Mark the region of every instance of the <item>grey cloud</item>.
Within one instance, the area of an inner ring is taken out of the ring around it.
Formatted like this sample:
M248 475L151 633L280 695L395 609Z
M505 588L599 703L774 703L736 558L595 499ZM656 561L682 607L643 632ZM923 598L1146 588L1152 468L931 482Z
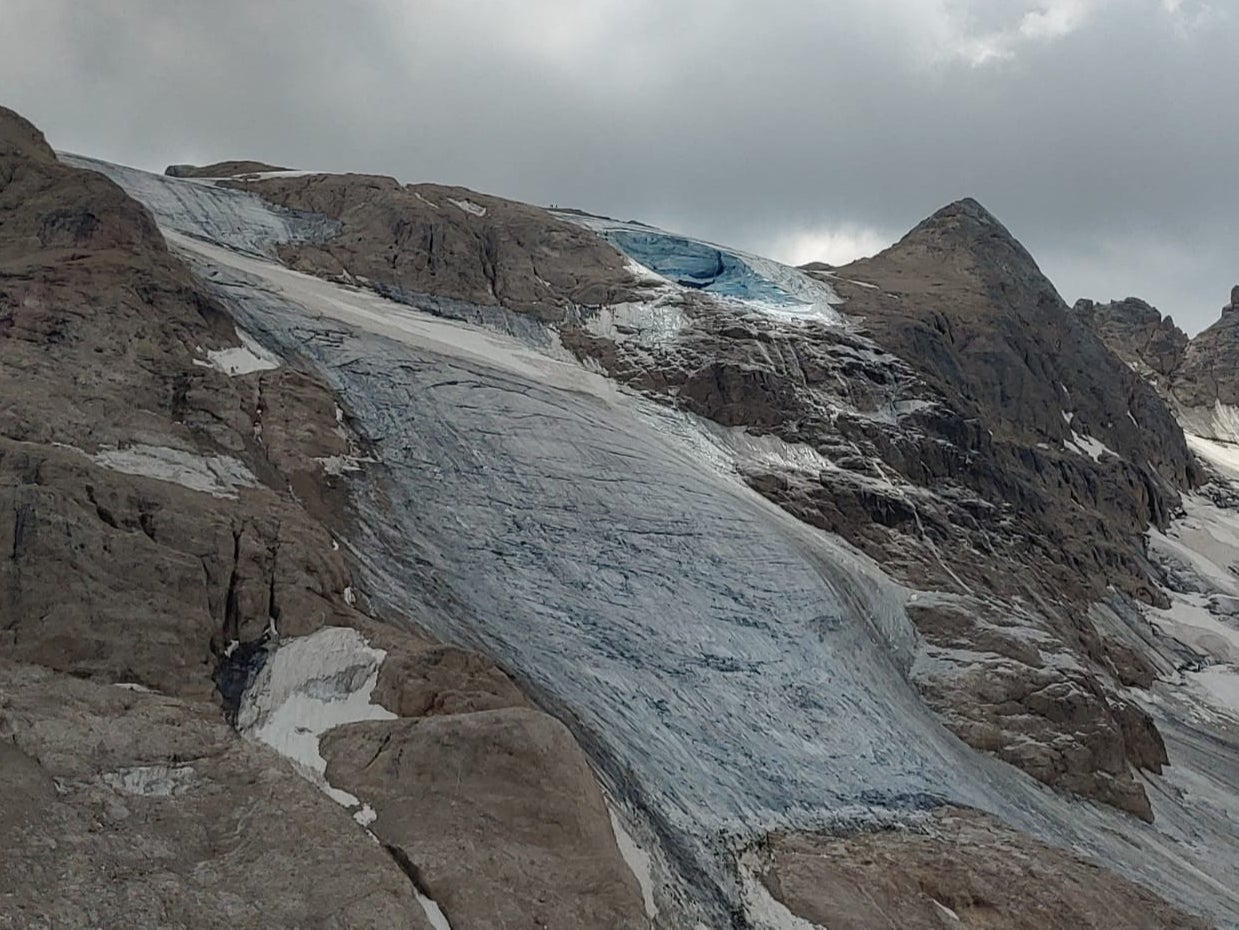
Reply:
M598 0L594 2L306 2L178 4L150 0L89 4L60 0L10 0L0 44L0 82L6 101L44 127L55 145L146 167L245 155L314 169L379 171L408 179L457 183L532 202L569 204L652 222L759 251L786 251L795 235L853 230L890 241L937 207L964 194L979 197L1024 241L1067 298L1143 295L1193 331L1211 322L1239 273L1234 217L1239 217L1239 185L1233 183L1239 128L1233 71L1239 21L1189 0L1173 15L1162 0L1059 0L1013 4L1004 0L874 0L866 3L715 0ZM1022 13L1050 8L1079 15L1078 29L1057 37L1019 37ZM1008 57L974 67L956 47L1001 34Z

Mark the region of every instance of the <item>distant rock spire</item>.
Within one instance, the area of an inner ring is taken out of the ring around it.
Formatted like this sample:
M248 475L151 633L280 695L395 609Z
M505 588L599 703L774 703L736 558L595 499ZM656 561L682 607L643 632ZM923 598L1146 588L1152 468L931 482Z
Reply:
M1239 285L1235 285L1231 290L1230 297L1230 303L1223 307L1223 313L1227 313L1239 309Z

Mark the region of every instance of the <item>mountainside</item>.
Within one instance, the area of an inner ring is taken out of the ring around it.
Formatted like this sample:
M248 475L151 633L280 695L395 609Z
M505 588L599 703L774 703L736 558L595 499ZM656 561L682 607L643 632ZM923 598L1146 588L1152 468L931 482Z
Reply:
M314 926L767 928L988 926L1239 927L1239 700L1239 584L1239 471L1180 427L1196 408L1173 391L1195 345L1143 304L1068 309L1021 245L974 200L948 205L884 253L843 268L797 268L647 226L386 177L302 173L243 160L155 175L53 151L24 119L0 109L0 513L12 513L10 556L0 564L0 785L21 804L1 816L0 921L20 926Z

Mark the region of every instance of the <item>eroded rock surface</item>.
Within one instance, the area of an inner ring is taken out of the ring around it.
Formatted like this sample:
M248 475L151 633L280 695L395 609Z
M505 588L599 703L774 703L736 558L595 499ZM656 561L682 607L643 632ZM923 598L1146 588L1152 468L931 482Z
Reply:
M831 930L941 930L954 927L994 930L1041 930L1050 926L1086 930L1204 930L1208 924L1169 906L1142 887L1124 881L1089 862L1031 840L974 811L943 808L918 829L877 832L841 837L786 835L772 837L767 847L752 854L749 860L760 881L795 916Z
M589 232L555 218L539 208L459 188L430 184L402 185L390 177L355 175L313 175L304 177L230 182L285 207L324 215L342 222L341 233L320 243L282 248L281 257L293 268L324 277L378 286L391 296L408 298L427 294L485 305L503 305L554 323L571 317L581 305L592 307L624 300L635 283L621 255Z

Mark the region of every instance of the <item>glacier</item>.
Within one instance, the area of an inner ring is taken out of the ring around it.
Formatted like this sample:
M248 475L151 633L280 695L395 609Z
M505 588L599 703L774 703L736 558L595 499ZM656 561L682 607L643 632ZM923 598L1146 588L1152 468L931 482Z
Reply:
M793 320L797 319L839 325L844 319L834 308L843 301L829 286L790 266L748 253L665 231L634 221L620 221L575 211L551 211L560 219L583 226L598 234L637 264L638 268L681 288L703 291L741 308Z
M652 403L528 339L447 320L365 291L301 275L266 259L279 238L322 236L331 224L267 207L256 197L94 163L152 209L168 237L263 348L320 374L339 394L375 456L349 477L358 530L348 543L371 603L392 619L408 617L445 640L479 649L499 661L548 709L570 724L652 863L669 926L734 927L746 896L742 851L771 829L840 829L869 824L915 826L922 812L945 802L973 805L1047 841L1088 854L1229 926L1239 925L1239 876L1227 808L1189 779L1209 767L1207 735L1182 724L1166 728L1175 766L1166 780L1152 780L1158 825L1139 824L1110 809L1056 795L1014 769L966 748L931 715L906 679L916 641L904 604L921 595L892 582L875 564L834 537L802 524L748 488L731 467L741 437ZM765 283L726 296L745 312L783 306L790 317L837 318L828 288L751 263L793 303L777 305Z

